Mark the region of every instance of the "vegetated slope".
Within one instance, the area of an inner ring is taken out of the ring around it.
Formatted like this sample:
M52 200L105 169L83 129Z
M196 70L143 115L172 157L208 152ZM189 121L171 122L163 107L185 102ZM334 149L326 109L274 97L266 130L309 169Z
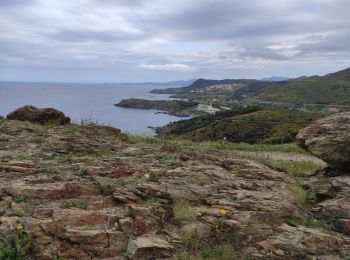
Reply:
M217 80L203 79L199 79L195 81L190 85L186 87L176 88L156 89L155 89L151 91L152 93L161 94L179 94L186 93L192 90L199 89L203 89L209 87L213 85L234 84L242 84L246 85L256 81L258 80L246 79L231 79Z
M350 68L320 77L310 77L300 81L295 81L273 84L263 89L264 90L257 95L257 98L269 101L302 104L300 103L309 104L343 105L350 105Z
M152 100L138 99L132 98L130 99L123 99L122 101L115 105L115 106L127 108L148 109L153 109L164 110L169 112L169 114L180 116L187 116L191 115L195 108L198 104L198 102L185 101L175 100Z
M258 82L253 82L245 86L234 91L234 98L237 99L244 99L246 95L256 95L262 92L266 89L270 87L284 85L289 83L285 81L281 82L272 82L256 81Z
M244 79L209 80L205 79L201 79L197 80L187 87L178 88L156 89L151 92L156 93L163 93L174 94L178 97L193 98L195 99L199 97L215 98L216 93L209 91L205 93L193 94L190 91L204 89L210 86L228 84L240 84L243 85L231 91L225 91L224 95L231 99L243 99L249 96L254 96L257 100L285 103L298 104L296 105L309 104L332 105L350 105L350 68L341 71L323 76L319 76L301 77L278 82L272 82Z
M164 127L158 129L158 136L199 141L207 140L211 141L226 140L230 142L265 143L286 143L294 141L296 135L301 128L309 124L320 116L316 113L304 112L298 110L276 109L268 109L262 110L259 107L253 106L245 108L238 108L232 111L220 112L214 115L199 117L172 123Z

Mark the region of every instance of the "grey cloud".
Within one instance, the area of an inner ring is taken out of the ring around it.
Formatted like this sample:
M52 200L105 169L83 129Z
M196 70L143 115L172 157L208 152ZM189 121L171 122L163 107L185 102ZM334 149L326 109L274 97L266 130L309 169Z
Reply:
M146 5L146 1L142 0L90 0L92 4L101 6L106 5L124 7L139 7L145 5Z
M53 38L63 41L72 42L83 42L87 41L104 42L113 42L126 41L138 38L135 36L126 35L124 34L106 31L83 30L62 30L53 34L52 35Z
M350 18L348 14L350 0L334 0L330 1L318 0L267 0L155 0L151 1L139 0L87 0L71 1L0 0L0 19L6 26L0 27L0 66L5 67L28 67L58 69L69 68L74 69L94 68L99 71L124 68L144 76L150 72L150 68L159 68L162 64L178 70L176 75L187 75L184 70L180 73L181 63L197 70L191 71L191 77L207 77L215 71L217 76L230 77L229 72L239 71L243 75L254 73L251 77L265 71L272 72L284 68L294 68L295 74L302 69L301 63L308 72L312 66L314 73L335 67L327 64L345 64L349 61L350 51ZM154 77L161 77L165 75L154 72ZM280 49L270 47L281 45ZM262 68L270 65L270 69ZM284 45L291 47L284 49Z
M24 6L31 5L35 3L35 0L1 0L0 3L0 7L7 7L20 6Z
M328 53L330 52L335 53L348 52L350 56L350 30L341 34L333 34L326 36L310 37L309 39L313 41L309 43L303 43L296 47L296 48L299 52L298 56L312 55L310 54L317 53Z
M253 47L245 48L239 52L238 57L242 58L240 59L253 58L259 59L274 60L279 61L283 60L287 60L290 58L286 56L277 52L277 51L266 48L267 47L251 46Z

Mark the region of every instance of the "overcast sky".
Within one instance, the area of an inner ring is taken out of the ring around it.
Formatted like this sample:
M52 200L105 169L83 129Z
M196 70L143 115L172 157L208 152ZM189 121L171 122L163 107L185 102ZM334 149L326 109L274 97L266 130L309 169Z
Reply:
M124 82L165 81L198 78L260 78L270 76L287 76L292 77L304 75L323 74L350 67L350 0L0 0L0 80L13 81L88 82Z

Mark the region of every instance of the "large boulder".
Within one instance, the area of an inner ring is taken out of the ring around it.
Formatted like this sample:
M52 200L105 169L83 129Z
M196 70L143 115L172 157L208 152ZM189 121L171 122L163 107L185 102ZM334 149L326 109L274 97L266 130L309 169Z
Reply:
M306 128L301 130L297 136L297 144L301 147L309 151L313 154L326 162L334 168L343 171L350 171L350 112L333 115L319 120L317 122Z
M52 108L44 108L40 109L33 106L28 106L28 105L22 107L7 115L7 119L11 120L28 121L35 123L43 124L50 123L56 123L61 125L70 123L70 118L65 116L66 115L62 112Z

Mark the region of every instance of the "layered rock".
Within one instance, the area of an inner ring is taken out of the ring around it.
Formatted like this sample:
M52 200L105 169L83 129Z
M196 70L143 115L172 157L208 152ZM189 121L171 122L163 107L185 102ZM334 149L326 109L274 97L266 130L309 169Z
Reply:
M325 221L330 228L347 235L350 235L350 139L350 113L342 113L323 118L305 129L301 130L297 137L298 141L298 145L306 149L329 164L327 168L319 171L306 182L310 190L309 199L312 203L312 212L321 219Z
M320 158L329 164L334 168L338 169L346 173L350 173L350 112L330 116L320 120L308 127L300 131L297 137L297 141L298 145Z
M42 108L40 109L33 106L28 106L28 105L20 108L7 115L7 119L11 120L28 121L35 123L43 124L52 123L56 123L62 125L70 123L70 118L65 116L63 112L57 110L52 108Z
M219 151L201 152L193 148L138 141L122 134L119 130L100 126L83 126L69 125L48 127L21 121L6 121L0 127L0 212L0 241L5 241L21 224L32 236L31 259L49 259L60 257L67 259L172 259L188 248L209 249L225 241L235 249L232 258L283 259L345 259L350 257L350 242L346 232L342 234L323 228L292 227L285 224L291 216L297 217L303 222L308 216L296 206L294 194L289 184L293 180L286 173L275 170L254 161L238 159ZM318 191L314 188L315 200L313 211L321 214L340 215L338 219L346 220L347 207L337 208L330 204L321 204ZM338 191L344 179L332 179L329 190L334 192L334 196L345 195L348 190ZM189 211L182 217L177 216L176 205L182 201ZM339 229L346 227L348 222L343 221ZM317 186L310 183L310 187Z

